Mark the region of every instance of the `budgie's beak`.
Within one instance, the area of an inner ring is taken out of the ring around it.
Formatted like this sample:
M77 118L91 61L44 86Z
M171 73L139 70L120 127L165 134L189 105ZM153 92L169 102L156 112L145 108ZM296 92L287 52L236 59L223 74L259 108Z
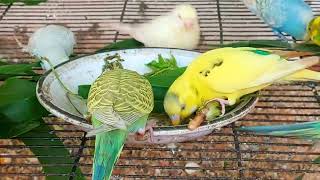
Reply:
M170 118L172 122L173 126L181 125L180 124L180 116L177 114L170 116Z
M183 22L183 24L186 30L189 30L193 28L194 24L194 20L192 19L184 19Z

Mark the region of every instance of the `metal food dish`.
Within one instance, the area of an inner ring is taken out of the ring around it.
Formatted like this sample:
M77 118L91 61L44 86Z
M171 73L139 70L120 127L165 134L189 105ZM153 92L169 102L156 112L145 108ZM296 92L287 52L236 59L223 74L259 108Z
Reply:
M155 48L140 48L136 49L130 49L113 51L86 56L60 64L56 69L63 83L72 91L77 92L78 85L88 84L92 84L95 80L102 72L103 67L105 64L104 57L117 53L125 60L122 64L124 68L137 71L138 73L143 74L151 71L149 69L145 64L157 58L158 54L160 54L164 57L170 57L172 54L176 59L179 66L187 66L193 59L197 57L200 53L192 51L177 49ZM136 136L129 136L128 141L130 143L164 143L179 142L194 139L209 134L214 130L231 123L246 115L254 106L259 98L256 97L251 97L237 105L234 109L227 113L222 117L217 118L209 123L204 124L195 130L191 131L184 125L174 127L170 126L162 126L154 127L153 134L153 141L150 140L150 134L147 133L145 137L141 139L137 139ZM62 87L52 72L48 71L38 82L36 91L39 102L50 112L56 116L66 121L75 125L84 130L89 130L93 128L72 105L66 96L65 90ZM157 118L152 116L149 118Z

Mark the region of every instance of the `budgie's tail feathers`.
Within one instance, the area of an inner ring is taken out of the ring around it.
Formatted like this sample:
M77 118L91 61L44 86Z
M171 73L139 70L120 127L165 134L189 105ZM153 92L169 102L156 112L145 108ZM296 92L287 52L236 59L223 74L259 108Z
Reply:
M316 139L320 138L320 124L319 120L314 122L298 123L294 124L284 125L264 126L260 126L242 127L238 129L241 131L245 131L254 132L260 134L270 135L279 136L291 136L309 139Z
M122 130L116 130L108 132L104 133L101 133L96 136L94 159L92 180L109 180L112 173L113 168L117 161L120 155L125 141L127 137L127 132L126 132Z
M320 81L320 72L313 71L311 70L306 70L308 69L300 71L299 71L289 76L288 76L279 82L283 82L298 81Z
M315 56L311 56L299 60L293 61L288 61L281 63L280 63L272 68L271 68L269 72L255 80L250 86L252 87L261 85L262 84L266 84L272 82L276 82L280 81L284 78L293 74L297 72L312 66L318 63L319 62L319 58Z

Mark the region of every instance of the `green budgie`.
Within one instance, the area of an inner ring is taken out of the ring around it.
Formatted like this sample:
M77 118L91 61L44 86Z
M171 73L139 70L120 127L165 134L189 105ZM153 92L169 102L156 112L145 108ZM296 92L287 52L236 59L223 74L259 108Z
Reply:
M147 123L148 117L154 106L152 87L146 78L131 70L119 69L113 69L115 70L105 71L92 85L89 92L87 105L89 113L92 119L92 123L95 129L89 132L87 136L96 135L93 171L92 179L97 180L110 179L114 165L115 165L119 157L127 137L129 133L135 133L144 134L148 127Z

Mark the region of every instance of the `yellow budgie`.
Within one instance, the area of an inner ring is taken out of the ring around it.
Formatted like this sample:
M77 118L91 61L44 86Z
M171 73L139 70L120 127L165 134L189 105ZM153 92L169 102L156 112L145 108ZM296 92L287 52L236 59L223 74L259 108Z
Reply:
M224 105L234 105L242 96L259 90L275 82L283 82L299 80L320 80L320 73L305 69L319 62L318 57L309 57L294 61L288 61L278 55L265 50L253 48L228 48L230 47L212 50L205 53L196 58L187 68L185 72L172 84L167 93L164 100L164 107L167 114L169 115L173 125L179 125L181 121L193 113L206 102L213 99L219 102L222 107L222 115L224 112Z
M320 46L320 17L317 17L315 18L309 23L307 33L308 31L308 36L312 42Z
M128 34L135 39L143 43L148 47L168 47L172 48L195 49L199 43L200 37L200 29L199 22L196 9L191 5L187 4L183 4L177 6L171 11L162 15L157 17L151 21L140 24L116 23L112 23L108 24L111 28L116 30L122 33Z

